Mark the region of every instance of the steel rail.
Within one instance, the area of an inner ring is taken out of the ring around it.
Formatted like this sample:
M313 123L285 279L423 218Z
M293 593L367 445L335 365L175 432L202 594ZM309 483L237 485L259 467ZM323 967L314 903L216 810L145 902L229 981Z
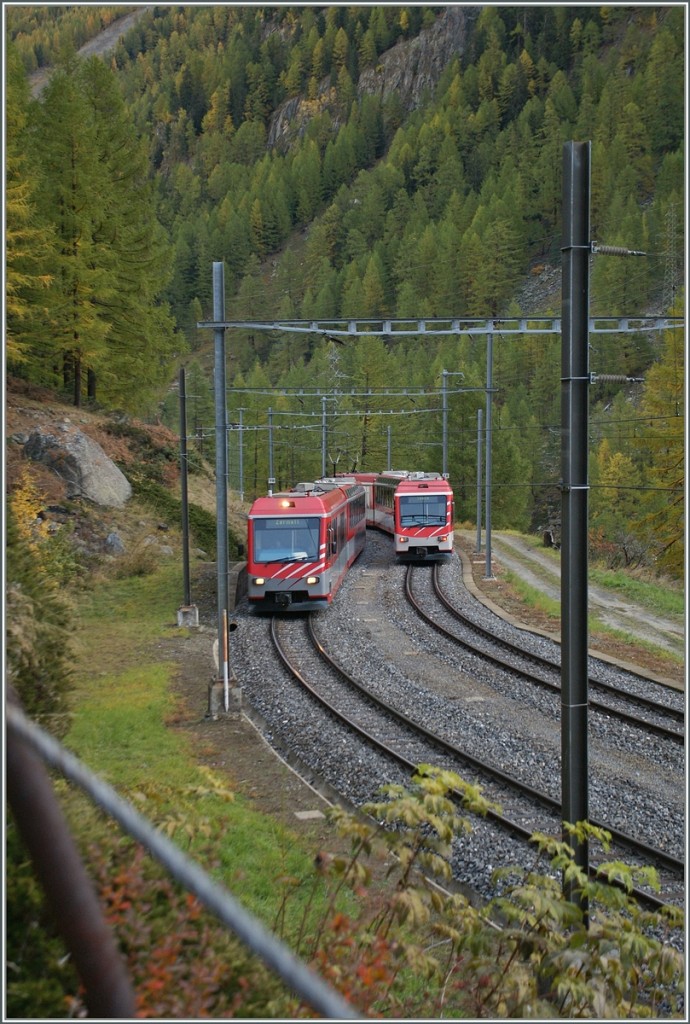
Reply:
M505 774L500 770L467 753L421 725L376 696L339 666L325 650L315 634L312 620L308 624L308 630L320 655L329 666L373 703L383 708L393 716L453 756L472 764L475 768L514 790L521 792L551 810L561 811L561 803L542 792ZM590 823L607 831L615 842L633 852L655 861L674 872L683 872L684 862L623 832L590 818ZM532 832L502 815L493 812L486 815L510 831L526 840L530 840ZM642 890L635 889L634 893L641 902L647 901L656 907L664 906L664 901ZM307 684L306 684L320 701L328 703ZM341 713L329 705L334 714L342 718ZM393 756L404 762L403 756L393 752ZM598 872L594 865L591 871L593 878ZM376 744L388 749L384 744L374 738ZM352 723L353 728L358 729L357 723Z
M543 664L560 672L560 663L534 653L502 637L497 637L487 629L475 623L456 608L444 592L440 584L440 566L434 566L434 588L439 599L450 613L462 624L491 640L529 659ZM633 694L625 694L608 684L589 676L588 683L592 686L624 695L628 699L640 705L667 715L677 721L683 722L685 717L684 710L670 707L652 699ZM651 683L676 693L677 689L669 684L652 679L641 671L626 668L624 672L646 683Z
M375 695L339 665L328 653L316 636L313 622L310 617L307 621L307 632L317 652L330 669L375 706L381 708L413 732L421 735L448 754L469 764L478 771L539 803L552 812L558 812L560 821L561 803L552 797L509 776L459 748L426 728ZM291 660L278 635L278 622L283 621L275 615L271 622L271 637L278 655L285 668L298 682L331 716L344 723L367 743L380 751L407 770L413 773L418 769L418 765L376 736L339 709L313 686ZM604 829L620 845L648 859L653 860L675 873L682 872L684 866L682 861L590 818L591 824ZM530 841L534 832L498 812L489 810L486 817L523 841ZM632 893L639 902L658 908L664 905L664 901L646 891L635 888ZM591 866L590 871L592 878L597 876L597 866ZM462 803L462 794L455 792L453 797Z
M560 685L520 668L512 663L475 645L468 640L464 640L447 629L421 608L411 591L411 576L415 566L409 565L407 569L405 584L406 597L419 616L429 625L446 638L497 667L555 693L561 693ZM635 728L639 728L679 744L684 744L684 734L659 723L649 722L621 709L590 699L589 706L598 713L614 717ZM436 589L437 574L433 573L433 584L437 596L446 609L459 621L471 630L525 659L542 664L550 668L560 669L556 664L522 649L509 641L494 637L489 631L467 619L442 597ZM656 706L652 703L653 709L660 714L665 714L675 718L675 714L663 705ZM635 696L625 694L620 697L632 703L637 701ZM592 684L600 688L614 690L594 680Z
M307 624L307 631L318 653L335 673L377 707L382 709L414 733L422 735L435 745L456 757L460 757L479 770L501 782L514 788L522 789L523 793L543 803L551 810L550 799L511 778L498 770L463 752L374 695L335 662L327 653L313 632L313 623L309 620ZM271 625L271 635L276 651L287 670L300 684L326 711L358 734L370 745L381 751L405 769L413 773L417 771L418 765L397 750L374 735L353 719L341 711L308 682L291 660L278 636L278 617L274 616ZM489 811L486 816L522 838L528 839L531 835L530 831L495 811ZM457 798L462 799L462 794L456 793Z
M532 652L502 637L497 637L489 630L475 623L455 607L441 588L439 576L440 565L433 568L433 584L436 595L449 613L460 623L476 633L518 655L559 672L561 668L560 663ZM611 694L659 714L664 715L680 723L684 722L685 714L683 709L676 709L647 697L618 690L610 684L589 676L588 680L589 686ZM652 683L656 682L640 673L625 669L627 673L645 682ZM684 740L684 735L668 729L669 738ZM593 707L598 705L590 701ZM600 707L607 708L606 704Z

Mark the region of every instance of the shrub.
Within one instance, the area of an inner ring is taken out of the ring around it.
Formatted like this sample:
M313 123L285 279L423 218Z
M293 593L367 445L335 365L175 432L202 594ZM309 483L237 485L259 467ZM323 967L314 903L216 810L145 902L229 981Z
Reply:
M69 637L71 628L68 608L59 596L55 581L50 579L40 560L38 548L23 536L17 526L13 508L9 505L7 517L6 546L6 679L16 690L27 714L35 718L57 735L63 735L66 730L67 694L71 684Z
M35 877L32 865L10 817L6 829L6 989L6 1008L9 1018L34 1020L52 1018L63 1019L68 1016L68 994L77 990L78 980L69 957L65 955L65 946L58 934L52 917L46 907L43 892Z
M450 772L421 765L411 787L386 786L384 801L363 808L381 824L369 824L339 809L333 812L340 831L351 839L352 856L325 861L334 897L344 883L362 891L372 878L364 862L377 842L388 850L390 888L378 906L363 898L359 920L350 920L337 913L323 923L312 941L311 958L329 981L369 1015L405 1017L536 1018L679 1016L683 990L683 959L669 941L682 926L682 910L669 906L658 912L644 911L630 894L636 871L619 863L602 864L595 880L587 879L575 863L573 849L565 842L537 833L535 863L529 868L495 872L497 895L482 907L474 906L466 896L438 888L450 880L449 858L453 836L471 828L468 818L459 816L452 795L460 792L465 810L483 815L489 806L478 790ZM582 824L572 829L579 841L586 835L607 850L610 836L602 830ZM573 884L578 904L564 899L560 875ZM656 882L652 869L642 869L646 880ZM581 906L589 905L589 921Z
M185 1019L231 1017L265 1017L270 1004L280 1005L286 1002L280 981L214 918L196 899L167 877L162 869L150 859L142 847L126 839L115 843L93 845L90 849L90 863L95 865L98 885L108 921L116 931L137 996L137 1016L142 1018Z
M162 486L146 479L132 479L132 485L135 494L155 509L157 515L165 516L171 520L181 522L182 514L182 503ZM189 529L197 545L209 554L213 560L216 556L216 517L191 501L188 505ZM237 557L239 540L228 530L228 550L231 557Z
M490 806L479 790L451 772L421 765L409 788L388 785L381 801L365 806L369 819L335 808L332 813L340 833L350 841L349 855L318 855L313 879L281 879L284 895L276 917L276 929L298 954L349 1000L361 1016L393 1018L619 1018L682 1017L683 959L669 942L682 926L682 911L669 906L656 913L642 910L629 893L636 871L619 863L602 864L594 881L583 876L567 842L535 834L535 862L529 867L496 872L497 895L482 907L452 888L450 858L454 836L471 829L469 817L458 812L458 794L465 814L484 814ZM108 919L116 933L137 994L137 1015L142 1018L302 1018L314 1016L267 968L159 868L139 845L106 830L89 847L89 859ZM66 971L48 927L35 954L8 986L8 1009L55 1017L66 1004L72 1016L84 1016L84 1007L72 975ZM304 911L286 934L286 904L304 886L321 893L326 885L326 910L315 915L316 902L304 900ZM372 875L367 859L382 847L388 864L387 881L373 899L370 894ZM602 830L583 824L570 829L579 841L585 836L607 848L609 836ZM29 880L13 876L11 893L28 893L29 913L37 914L35 893ZM580 905L564 899L559 876L564 876L590 909L586 921ZM358 895L351 916L343 911L347 889ZM209 836L207 867L218 871ZM23 948L21 936L14 927L12 951ZM653 870L643 869L647 881L654 880Z

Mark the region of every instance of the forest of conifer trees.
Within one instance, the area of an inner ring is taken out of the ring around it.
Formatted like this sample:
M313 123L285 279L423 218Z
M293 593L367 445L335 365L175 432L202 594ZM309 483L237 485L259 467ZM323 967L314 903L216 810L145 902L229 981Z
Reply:
M176 397L168 391L181 363L187 367L194 435L211 455L213 412L209 332L195 326L211 314L212 262L225 263L227 312L235 320L355 317L495 317L559 314L559 290L535 288L560 264L563 143L575 138L592 142L592 233L597 242L644 251L645 259L591 259L591 314L598 316L682 315L684 243L684 6L569 7L556 6L456 8L452 13L462 43L421 93L386 86L407 62L433 58L434 30L452 15L447 7L149 7L106 57L79 59L75 50L115 18L137 8L19 7L6 10L7 371L65 394L76 404L89 402L177 424ZM275 416L276 474L281 484L313 476L321 468L316 431L327 396L330 458L380 470L391 445L393 462L414 460L414 469L440 469L442 371L449 372L449 471L462 509L472 505L476 475L477 411L485 403L486 349L483 337L358 339L338 346L320 336L234 330L228 335L229 420L243 423L244 489L248 497L266 487L268 409ZM591 521L594 544L612 560L682 572L684 335L677 330L596 337L590 367L599 377L643 378L643 383L600 382L591 388ZM538 531L551 521L559 497L559 337L497 334L494 343L494 526ZM29 75L46 65L53 68L47 88L33 97ZM231 461L236 474L239 432L232 432Z

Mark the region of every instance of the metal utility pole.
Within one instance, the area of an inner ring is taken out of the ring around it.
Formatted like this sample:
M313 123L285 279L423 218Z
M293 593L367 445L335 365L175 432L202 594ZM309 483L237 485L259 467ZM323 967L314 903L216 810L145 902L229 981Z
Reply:
M448 371L444 369L442 371L442 476L447 479L447 468L448 458L447 453L448 449L447 426L447 381Z
M180 426L180 460L181 482L182 528L183 542L182 546L183 562L183 602L185 606L191 605L190 567L189 552L189 528L187 443L186 392L185 369L181 366L179 376Z
M269 406L268 413L268 436L269 444L268 443L269 456L268 495L272 496L272 489L275 482L273 467L273 436L272 413L272 408Z
M478 555L481 551L482 506L482 499L481 495L482 483L482 425L483 411L480 407L477 411L477 455L476 466L477 486L476 509L476 552Z
M487 337L487 369L486 400L486 425L485 429L486 455L486 469L485 488L486 492L485 509L486 561L485 566L485 579L493 579L492 566L491 535L492 469L492 406L493 384L493 332L488 332Z
M243 409L239 409L239 491L240 501L244 503L244 480L243 457Z
M562 711L561 734L562 820L571 824L588 821L588 575L587 552L588 506L588 394L590 382L588 332L590 229L590 177L591 143L568 142L564 145L563 160L562 333L562 387L561 410L562 443L561 650L561 669ZM589 849L587 840L574 843L575 863L586 873L588 869ZM579 899L572 885L564 881L564 891L567 898L580 904L587 915L587 902Z
M222 325L225 317L224 276L224 263L213 262L213 302L215 327L214 332L214 387L215 409L216 471L217 561L217 593L218 647L221 653L225 648L225 625L229 603L228 522L227 499L227 440L225 329Z
M448 405L447 378L450 376L459 377L464 379L464 373L459 371L453 372L442 369L442 473L443 477L447 479L449 475L448 470ZM471 387L469 388L460 388L459 392L467 392L480 390L484 389Z
M392 429L390 425L387 428L387 470L391 471L392 467L392 451L391 447L392 435Z
M322 466L321 473L322 479L326 477L327 438L326 402L326 396L324 395L321 400L322 402Z
M180 420L180 448L181 512L183 575L183 604L178 608L177 615L178 626L192 626L197 627L199 623L197 606L192 604L190 576L189 541L188 467L187 440L186 387L185 370L181 366L179 378Z

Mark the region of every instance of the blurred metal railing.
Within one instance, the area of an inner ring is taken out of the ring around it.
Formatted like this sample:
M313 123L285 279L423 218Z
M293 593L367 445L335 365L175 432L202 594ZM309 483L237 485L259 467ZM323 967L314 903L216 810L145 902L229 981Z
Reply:
M55 739L26 717L9 691L6 712L6 767L7 799L61 933L85 988L85 1000L90 1016L127 1019L135 1017L135 995L113 935L105 919L42 762L50 764L79 787L166 868L168 872L256 954L282 979L286 986L323 1017L339 1019L359 1019L353 1007L293 953L196 864Z

